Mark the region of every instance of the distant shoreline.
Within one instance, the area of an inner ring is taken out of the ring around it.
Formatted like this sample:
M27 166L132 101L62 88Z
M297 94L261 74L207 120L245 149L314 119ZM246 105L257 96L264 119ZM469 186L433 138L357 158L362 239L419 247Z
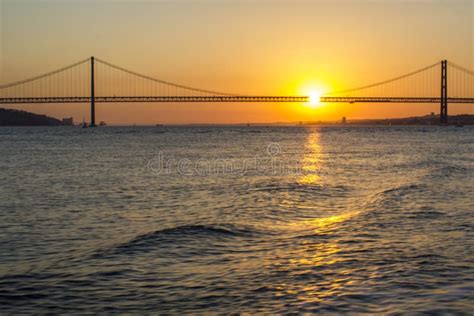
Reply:
M356 119L352 120L349 118L343 123L340 121L311 121L289 122L255 123L188 123L158 124L158 126L151 124L112 124L109 126L120 127L131 127L135 126L146 127L181 126L225 126L252 127L275 126L370 126L414 126L439 125L439 115L430 115L400 118L372 119ZM20 110L0 108L0 126L68 126L58 119L44 115L41 115L30 112ZM474 125L474 114L460 114L458 115L449 116L449 125Z
M11 109L0 108L0 126L58 126L62 125L62 121L45 115L40 115L26 111Z

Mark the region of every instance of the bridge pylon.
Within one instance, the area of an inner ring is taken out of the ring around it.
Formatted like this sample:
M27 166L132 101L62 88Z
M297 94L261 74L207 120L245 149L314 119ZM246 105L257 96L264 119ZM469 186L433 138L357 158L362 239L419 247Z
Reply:
M441 63L441 88L440 109L440 124L444 125L448 123L448 102L447 81L447 60L442 60Z
M95 95L94 70L94 59L93 55L90 59L91 67L91 76L90 80L91 86L91 91L90 89L91 95L90 99L91 105L91 115L90 120L91 118L90 127L94 127L96 126L95 121Z

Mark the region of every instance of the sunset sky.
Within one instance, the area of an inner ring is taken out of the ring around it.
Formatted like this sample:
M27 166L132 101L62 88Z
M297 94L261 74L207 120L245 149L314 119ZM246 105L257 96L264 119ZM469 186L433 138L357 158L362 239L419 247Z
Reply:
M199 88L244 94L279 95L304 95L315 89L328 91L354 87L393 77L445 59L474 70L474 1L238 1L131 1L85 1L75 0L41 1L1 0L0 83L18 80L61 67L92 55L150 76ZM329 104L314 108L298 104L171 104L156 103L152 104L97 104L97 118L113 124L276 122L332 120L345 116L349 119L409 116L439 111L439 105L383 104ZM61 118L71 116L79 121L90 116L88 104L75 105L18 105L14 107ZM474 105L450 105L450 114L474 112Z

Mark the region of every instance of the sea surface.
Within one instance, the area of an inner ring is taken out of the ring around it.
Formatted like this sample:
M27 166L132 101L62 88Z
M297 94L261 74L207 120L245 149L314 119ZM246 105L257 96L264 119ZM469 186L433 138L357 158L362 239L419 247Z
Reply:
M474 127L463 128L430 126L404 127L297 126L291 127L225 126L159 127L106 127L91 129L71 127L0 127L0 314L41 313L239 313L445 313L474 314Z

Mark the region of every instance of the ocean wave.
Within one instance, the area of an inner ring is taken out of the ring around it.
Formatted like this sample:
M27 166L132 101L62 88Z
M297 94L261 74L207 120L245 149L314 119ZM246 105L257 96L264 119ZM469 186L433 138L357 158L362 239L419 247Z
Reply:
M380 221L383 217L386 221L390 216L390 218L399 216L400 211L415 207L412 202L418 199L423 200L423 195L427 193L427 188L425 184L421 183L410 183L406 184L402 184L381 190L370 195L363 203L363 209L367 211L364 216L366 220L378 226L386 225Z
M370 206L386 206L393 203L400 202L405 198L410 199L414 198L418 193L422 193L426 188L424 184L418 183L407 184L399 185L377 192L371 196L368 200L366 207L370 209Z
M183 225L170 228L162 229L140 235L133 239L134 242L137 242L150 239L153 239L158 236L171 235L175 237L178 236L187 236L192 235L193 237L200 236L241 236L245 235L251 232L247 229L238 228L233 225Z
M331 186L319 184L291 183L284 184L278 183L267 183L257 186L249 190L253 192L263 192L267 193L280 192L313 193L317 192L333 196L333 194L347 193L351 191L351 187L342 185Z
M254 133L262 133L262 131L260 130L238 130L235 132L243 134Z
M378 193L377 195L382 196L391 196L395 195L397 196L406 194L411 193L415 191L420 191L423 189L423 185L419 184L404 184L406 185L401 185L384 190Z
M446 215L444 212L442 212L434 210L422 209L424 210L418 210L410 212L409 218L416 219L421 219L425 220L438 218L443 216Z
M260 233L247 227L238 227L234 225L183 225L170 228L166 228L146 233L141 234L125 242L114 246L107 251L103 249L95 253L98 255L110 253L119 254L140 252L155 249L159 249L164 251L169 244L174 252L180 243L184 247L200 247L210 242L225 241L234 238L252 237Z
M434 168L430 171L429 176L433 176L450 177L455 175L457 176L464 175L471 176L470 171L470 169L464 166L453 164L447 164Z

